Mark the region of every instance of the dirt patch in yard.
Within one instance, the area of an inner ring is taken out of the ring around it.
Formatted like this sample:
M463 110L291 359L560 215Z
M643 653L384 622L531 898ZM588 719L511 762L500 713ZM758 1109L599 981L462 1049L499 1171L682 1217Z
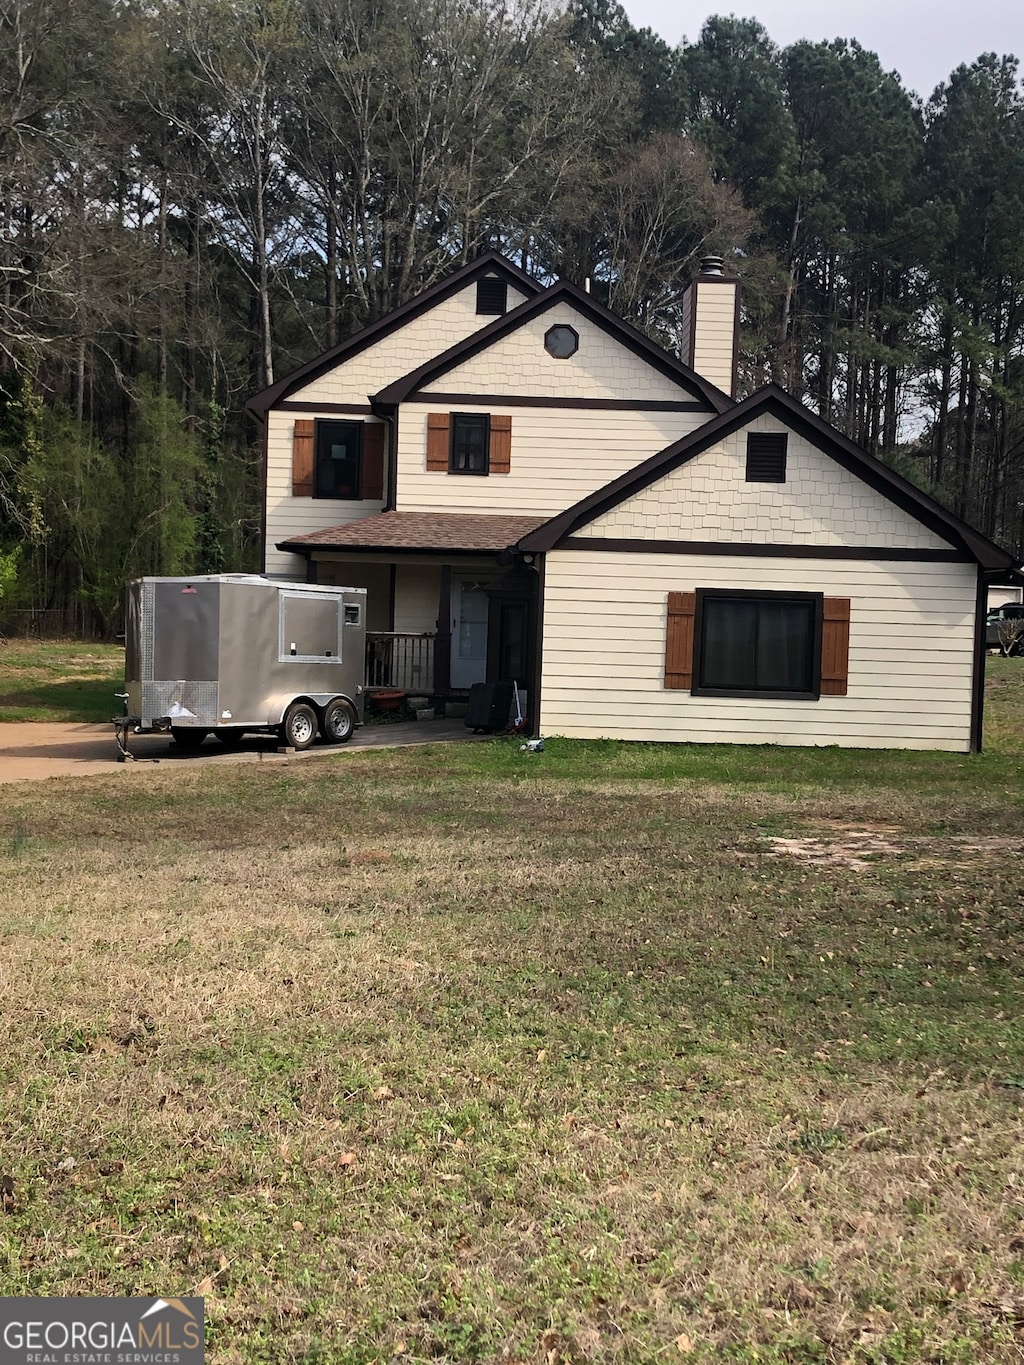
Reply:
M770 857L791 858L814 864L839 865L855 871L868 870L881 860L906 859L905 866L917 869L944 863L961 864L981 858L1004 858L1024 854L1024 841L1018 838L999 836L909 836L893 827L873 827L813 836L790 837L764 836L765 854Z

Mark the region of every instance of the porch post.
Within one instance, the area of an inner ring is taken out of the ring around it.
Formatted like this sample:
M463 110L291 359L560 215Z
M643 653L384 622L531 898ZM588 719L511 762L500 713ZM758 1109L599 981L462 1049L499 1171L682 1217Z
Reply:
M452 591L452 570L450 564L441 565L439 602L434 651L434 693L438 696L447 696L450 692L452 621L451 613Z

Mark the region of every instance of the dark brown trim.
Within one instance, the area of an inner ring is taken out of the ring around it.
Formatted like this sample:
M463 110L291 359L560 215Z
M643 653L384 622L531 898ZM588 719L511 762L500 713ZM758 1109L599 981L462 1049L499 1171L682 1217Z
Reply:
M474 405L491 407L510 406L526 406L543 408L609 411L615 410L632 411L713 413L713 409L706 403L697 401L595 399L517 395L454 393L441 393L432 391L412 393L406 401L414 403L436 403L442 405Z
M440 586L434 650L434 692L440 696L445 696L450 693L452 621L452 572L450 564L443 564L440 570Z
M819 592L727 588L711 588L697 587L693 643L693 684L690 691L692 696L726 698L753 698L767 700L819 701L821 693L821 649L824 595ZM812 686L810 690L788 691L773 689L718 687L705 686L701 682L703 668L705 603L709 600L719 600L737 598L753 601L788 601L811 605L813 613L809 650Z
M531 297L541 292L543 286L496 251L490 251L444 278L338 345L321 354L248 400L246 408L258 414L273 408L298 386L308 383L329 369L351 358L473 282L476 278L490 272L500 275L515 287Z
M388 432L387 448L385 454L386 464L384 512L396 510L397 502L397 483L399 420L399 408L385 405L378 405L374 412L385 422Z
M842 466L949 543L964 550L968 558L988 570L1003 570L1014 565L1013 557L950 512L890 468L866 452L772 383L729 409L555 517L519 542L519 549L537 551L550 550L577 529L675 470L758 416L769 413L800 434Z
M531 735L536 738L540 733L541 699L543 667L544 618L545 598L546 556L540 555L535 562L538 576L535 622L534 673L531 682L529 702Z
M261 566L262 572L266 573L267 569L267 488L269 468L269 425L263 422L261 445L262 450L260 476L261 510L260 534L261 538ZM291 457L289 453L289 476Z
M732 400L712 384L629 324L601 305L590 295L567 281L562 281L520 305L488 326L470 335L449 349L380 391L376 399L387 402L405 402L415 392L479 353L531 320L542 315L560 303L567 303L626 348L695 397L704 399L713 411L721 413L731 410Z
M988 582L985 574L979 567L976 592L974 653L972 684L971 719L969 752L981 753L983 746L985 674L987 665L987 650L986 641Z
M275 410L284 411L303 412L311 415L326 414L353 414L371 416L375 413L370 403L362 404L347 404L343 403L283 401L275 405Z
M836 560L881 560L967 563L971 561L969 556L958 550L919 550L894 547L826 546L714 541L713 542L586 537L569 537L559 542L557 549L563 549L620 552L751 557L770 557ZM519 545L524 547L526 537Z

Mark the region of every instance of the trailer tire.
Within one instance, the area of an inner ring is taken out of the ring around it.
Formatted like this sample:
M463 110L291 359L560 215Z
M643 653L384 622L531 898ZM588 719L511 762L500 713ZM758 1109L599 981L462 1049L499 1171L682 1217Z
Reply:
M208 730L201 728L171 726L170 731L172 738L178 747L184 752L196 752L207 737Z
M348 742L353 735L356 723L356 717L354 709L348 701L339 698L334 700L325 708L320 726L320 733L325 743L339 744Z
M282 726L282 738L286 745L297 750L303 750L311 746L316 738L318 726L316 713L312 706L304 702L295 702L287 709Z

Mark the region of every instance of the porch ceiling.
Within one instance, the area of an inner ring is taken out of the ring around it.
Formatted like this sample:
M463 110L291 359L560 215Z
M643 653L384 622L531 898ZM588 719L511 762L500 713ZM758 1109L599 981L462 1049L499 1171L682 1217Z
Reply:
M277 550L308 554L314 551L355 549L364 550L418 550L499 552L517 543L520 538L544 524L549 518L519 516L397 512L383 513L280 542Z

